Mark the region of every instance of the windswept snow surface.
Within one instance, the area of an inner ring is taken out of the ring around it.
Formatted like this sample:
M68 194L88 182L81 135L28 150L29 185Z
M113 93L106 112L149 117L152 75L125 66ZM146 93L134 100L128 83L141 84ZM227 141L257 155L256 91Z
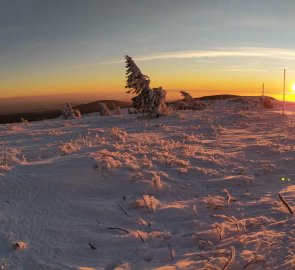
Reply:
M150 269L165 270L188 269L295 269L295 218L279 198L279 192L288 204L295 210L295 115L291 106L288 116L282 116L276 109L266 110L259 109L243 110L220 108L212 108L202 111L175 111L169 116L152 120L139 119L137 115L129 115L102 117L95 113L83 118L66 121L62 119L0 126L0 208L0 259L1 269L108 269ZM27 243L27 248L14 250L12 245L19 240Z

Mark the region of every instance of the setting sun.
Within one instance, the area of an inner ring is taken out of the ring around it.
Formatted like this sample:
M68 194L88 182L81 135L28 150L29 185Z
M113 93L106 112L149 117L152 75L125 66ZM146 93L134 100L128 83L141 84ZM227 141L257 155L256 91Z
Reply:
M293 84L292 87L292 91L294 91L295 93L295 84Z

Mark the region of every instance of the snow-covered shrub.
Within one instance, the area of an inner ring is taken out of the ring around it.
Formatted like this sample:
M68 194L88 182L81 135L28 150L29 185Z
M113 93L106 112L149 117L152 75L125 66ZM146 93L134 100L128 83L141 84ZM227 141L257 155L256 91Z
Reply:
M147 113L149 117L154 118L158 117L162 115L166 115L170 112L165 102L166 93L167 92L161 88L163 87L158 87L160 88L148 89L144 89L140 94L133 98L132 99L134 108L143 113Z
M194 102L194 98L192 98L192 96L188 93L184 91L180 91L180 92L183 97L183 101L186 103L192 103Z
M82 117L81 113L78 109L74 109L70 103L66 103L62 109L62 114L65 120L66 119L71 119L80 118Z
M11 149L3 148L0 154L0 170L5 171L7 171L11 169L14 163L15 164L25 164L26 162L26 160L20 149L13 148Z
M161 206L161 202L154 197L155 196L149 195L143 195L142 198L136 200L132 205L133 207L138 208L146 208L151 211L153 212L155 211L157 207Z
M207 195L209 196L202 198L202 202L206 205L206 207L211 209L213 210L218 209L222 209L226 207L226 202L225 198L217 195L215 196L211 195Z
M64 144L63 146L59 147L59 148L63 155L67 155L73 152L80 150L81 147L79 143L76 141L71 140L71 141Z
M177 110L203 110L207 108L206 104L201 102L200 101L195 99L188 93L184 91L180 91L181 95L183 96L183 100L179 101L174 104L174 109Z
M77 118L81 118L82 116L82 115L79 109L75 108L74 111L75 117Z
M128 114L137 114L140 112L136 109L134 108L128 108Z
M154 175L154 176L152 180L153 181L153 185L156 191L158 191L158 192L162 190L163 188L163 184L159 175L155 174Z
M112 103L113 111L113 115L122 115L121 109L120 106L119 106L114 103Z
M152 118L154 118L158 117L162 115L167 115L169 112L169 110L165 102L166 95L166 91L161 88L163 87L158 87L160 88L154 88L151 96L149 104L150 110L149 116Z
M123 142L124 143L125 143L127 134L125 131L119 128L118 128L115 127L111 129L111 136L115 139Z
M268 97L263 96L263 97L260 98L260 101L264 108L273 108L274 106L271 99Z
M24 129L22 126L23 125L12 123L14 124L9 124L6 126L6 130L9 131L14 132L12 133L17 133L25 130Z
M22 117L21 118L21 123L25 125L29 125L29 121L25 119Z
M98 111L101 116L110 116L110 112L108 108L105 103L98 103Z
M108 173L113 169L119 168L122 166L122 162L119 160L126 158L119 152L113 152L106 150L108 149L104 149L97 152L91 154L91 156L96 162L94 168L99 170L104 173Z

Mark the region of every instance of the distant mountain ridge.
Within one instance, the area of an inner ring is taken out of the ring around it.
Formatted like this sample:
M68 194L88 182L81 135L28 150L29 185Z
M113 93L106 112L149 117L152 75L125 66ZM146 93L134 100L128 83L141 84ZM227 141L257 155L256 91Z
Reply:
M52 119L60 117L62 113L61 114L61 109L54 109L50 110L44 110L44 112L22 112L7 114L0 115L0 124L13 123L15 123L22 122L22 118L30 122L33 121L39 121L47 119ZM79 109L82 114L86 114L90 113L97 112L98 108L98 103L102 102L106 104L111 110L112 108L112 104L116 104L122 108L126 108L131 106L131 102L118 101L114 100L99 100L101 101L89 102L91 103L80 104L72 107Z
M47 119L52 119L57 118L61 116L61 109L49 109L42 112L22 112L7 114L0 115L0 124L12 123L16 123L20 122L24 119L30 122L33 121L39 121ZM90 103L79 104L72 107L79 109L82 114L87 114L99 111L98 110L98 103L105 103L108 107L108 108L112 109L112 104L116 104L122 108L127 108L132 106L131 102L112 100L98 100L100 101L88 102ZM232 95L228 95L224 94L222 95L217 95L205 96L194 99L198 100L207 101L228 100L226 99L243 98L247 99L249 98L253 98L255 97ZM279 102L275 98L271 97L266 97L272 100ZM172 104L176 102L167 102L167 104ZM259 98L257 95L255 98Z

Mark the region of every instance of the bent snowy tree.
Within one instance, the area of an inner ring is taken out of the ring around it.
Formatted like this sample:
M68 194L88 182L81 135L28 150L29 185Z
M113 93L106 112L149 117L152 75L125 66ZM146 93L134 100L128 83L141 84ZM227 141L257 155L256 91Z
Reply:
M126 69L127 67L126 76L126 84L125 88L131 89L126 92L129 93L133 93L138 95L132 98L133 105L135 109L144 114L147 113L149 117L153 118L158 117L162 115L166 115L169 111L165 103L166 91L161 88L163 87L155 88L151 89L149 85L150 84L150 80L148 76L143 74L130 56L126 55L125 57L126 61Z
M194 99L189 93L184 91L180 91L180 93L183 97L183 100L176 102L174 106L174 109L179 110L201 110L206 109L206 104L203 103L198 100Z

